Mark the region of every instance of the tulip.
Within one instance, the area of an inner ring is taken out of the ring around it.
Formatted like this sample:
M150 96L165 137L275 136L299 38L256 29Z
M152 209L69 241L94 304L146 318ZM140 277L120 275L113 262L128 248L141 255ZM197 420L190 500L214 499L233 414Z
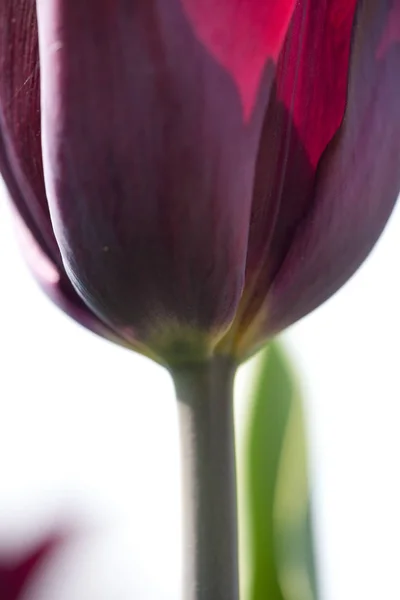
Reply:
M186 431L206 429L210 436L182 435L199 446L187 453L196 464L187 466L187 487L192 500L199 495L197 478L208 478L208 496L229 520L235 512L233 439L224 421L231 420L229 398L235 365L256 351L267 340L320 305L347 281L367 256L387 222L400 188L400 0L36 0L0 0L0 168L19 217L19 226L30 263L44 290L72 316L97 333L133 348L168 366L174 376ZM232 529L224 545L217 508L211 518L203 500L197 502L198 522L214 521L203 537L214 548L217 565L226 564L225 575L214 574L211 597L236 599L235 578L235 533ZM192 582L212 569L202 548L188 571ZM210 441L212 427L225 429L225 440ZM202 470L208 462L216 471L203 475ZM197 523L188 535L198 539Z
M63 0L0 0L0 168L18 212L31 265L45 290L69 313L95 331L151 355L162 363L200 360L213 354L228 354L242 361L268 339L321 304L353 274L375 243L390 214L399 189L399 108L398 104L399 0L353 0L209 1L183 0L122 2Z

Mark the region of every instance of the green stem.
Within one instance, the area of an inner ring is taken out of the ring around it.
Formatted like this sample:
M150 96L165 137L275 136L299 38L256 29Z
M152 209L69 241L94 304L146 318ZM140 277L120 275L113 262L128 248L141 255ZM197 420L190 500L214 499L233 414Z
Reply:
M233 384L235 365L224 358L214 358L206 363L179 367L172 370L178 400L182 455L184 528L183 551L184 555L183 600L239 600L238 565L237 502L233 410Z

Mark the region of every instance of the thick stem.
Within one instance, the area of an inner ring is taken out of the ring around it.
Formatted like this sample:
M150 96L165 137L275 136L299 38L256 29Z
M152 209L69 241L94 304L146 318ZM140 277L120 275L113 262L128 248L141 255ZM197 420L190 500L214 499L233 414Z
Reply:
M233 383L235 368L233 363L224 358L215 358L207 363L182 367L172 370L178 399L182 451L184 531L183 550L184 575L183 580L183 600L239 600L238 564L237 504L233 409Z

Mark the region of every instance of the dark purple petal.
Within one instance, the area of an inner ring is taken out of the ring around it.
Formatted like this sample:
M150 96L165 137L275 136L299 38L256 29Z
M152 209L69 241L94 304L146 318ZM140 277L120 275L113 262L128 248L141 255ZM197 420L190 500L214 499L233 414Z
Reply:
M57 268L40 246L25 222L16 211L15 218L16 232L22 253L32 273L40 287L51 300L70 317L94 333L103 337L116 344L129 347L149 356L149 350L142 348L137 344L128 344L108 327L90 311L75 291L64 271Z
M313 205L315 180L319 161L327 146L337 131L343 119L346 99L351 36L354 19L356 0L307 0L297 3L289 31L280 58L264 123L257 163L246 269L246 283L238 317L226 345L237 344L242 332L247 330L265 304L265 297L288 251L296 230Z
M231 75L209 51L181 5L180 0L117 2L105 0L38 0L42 77L42 116L44 120L44 154L47 190L58 241L72 282L91 309L127 339L139 339L162 352L174 342L187 354L192 342L205 353L230 323L242 292L255 161L273 66L266 67L250 122L245 122L240 95Z
M19 212L46 253L55 257L57 261L61 262L59 253L52 229L44 187L40 129L39 58L35 0L1 0L0 7L0 168L13 200Z
M259 332L263 338L283 329L315 308L342 286L364 260L380 235L390 215L400 189L400 40L393 35L382 53L382 41L389 31L394 31L393 15L399 15L398 0L365 0L359 4L353 38L347 106L343 125L323 156L318 169L313 208L298 228L289 252L276 277L266 303L262 320L258 322ZM252 343L262 340L253 338Z
M118 337L90 312L76 293L65 272L51 223L45 191L42 161L41 139L39 77L40 77L36 12L35 0L0 0L0 172L4 179L18 215L18 228L28 262L41 287L66 313L91 330L116 342Z

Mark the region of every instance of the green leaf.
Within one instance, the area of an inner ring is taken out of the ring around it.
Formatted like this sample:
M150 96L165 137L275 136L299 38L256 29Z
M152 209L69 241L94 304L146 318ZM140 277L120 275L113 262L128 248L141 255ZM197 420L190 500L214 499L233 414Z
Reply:
M253 377L243 435L238 446L238 466L240 555L243 600L317 600L314 553L311 526L305 426L300 391L281 347L275 341L259 355Z

